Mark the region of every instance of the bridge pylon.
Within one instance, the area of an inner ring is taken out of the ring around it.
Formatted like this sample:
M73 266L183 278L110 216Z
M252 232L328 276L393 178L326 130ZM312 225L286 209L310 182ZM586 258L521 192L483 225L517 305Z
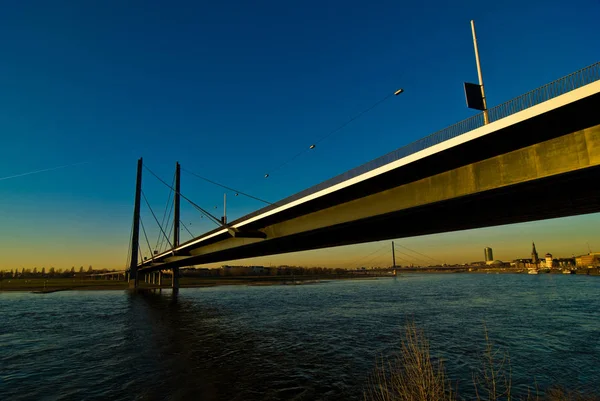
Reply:
M173 249L179 246L180 240L180 164L176 162L175 186L174 203L174 210L173 233ZM173 290L179 290L179 268L175 266L172 270L172 286Z
M140 218L140 205L141 199L142 177L143 159L139 158L137 166L137 174L134 207L133 226L131 242L131 256L129 270L129 288L137 288L139 283L137 270L138 268L139 240Z

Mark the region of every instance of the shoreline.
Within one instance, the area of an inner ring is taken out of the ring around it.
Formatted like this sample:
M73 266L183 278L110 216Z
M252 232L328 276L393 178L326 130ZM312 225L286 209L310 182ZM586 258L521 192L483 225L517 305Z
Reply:
M230 285L263 286L286 285L313 285L335 280L374 280L380 278L387 278L407 276L414 274L528 274L526 269L491 268L487 269L474 269L470 271L466 268L399 268L397 276L367 271L363 274L353 274L338 276L332 275L296 277L283 276L217 277L184 277L180 279L180 288L201 288ZM68 278L46 279L13 279L0 281L0 293L19 292L27 292L39 294L46 294L65 291L86 291L129 290L128 283L124 281L76 280ZM168 284L161 286L140 282L139 290L170 289L170 281L166 280ZM578 269L575 275L600 276L600 269ZM540 275L551 274L562 274L562 270L555 270L539 273Z
M104 291L129 290L128 283L124 281L103 281L93 280L76 282L69 279L60 278L47 281L46 286L44 286L44 279L34 279L26 280L22 279L10 280L7 286L6 282L0 286L0 293L25 292L40 294L46 294L65 291ZM333 280L338 280L349 279L355 280L360 279L375 279L379 277L337 277L324 276L320 277L300 278L287 278L283 279L278 277L269 279L256 277L219 278L211 277L202 278L186 277L180 279L180 289L185 288L203 288L219 286L235 285L258 286L291 285L313 285ZM137 290L146 290L171 289L169 281L166 285L159 286L140 282Z

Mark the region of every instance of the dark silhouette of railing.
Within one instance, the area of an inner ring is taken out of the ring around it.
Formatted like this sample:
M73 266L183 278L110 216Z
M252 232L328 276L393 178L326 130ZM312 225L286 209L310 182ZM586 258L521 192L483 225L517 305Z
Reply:
M483 112L475 115L400 148L380 157L286 198L274 204L258 210L235 221L231 224L247 219L309 195L390 163L483 126L484 124ZM596 81L600 79L600 61L522 95L489 109L488 113L490 123L496 121Z

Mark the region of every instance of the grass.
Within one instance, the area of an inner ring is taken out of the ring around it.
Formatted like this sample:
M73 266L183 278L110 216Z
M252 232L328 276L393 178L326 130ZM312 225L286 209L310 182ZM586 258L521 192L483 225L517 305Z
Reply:
M391 358L381 358L369 380L364 396L365 401L461 401L457 391L453 391L453 383L449 380L442 360L431 357L429 342L423 331L417 328L414 322L406 322L399 352ZM476 401L600 401L600 396L556 387L548 389L541 395L535 384L525 397L518 398L512 394L511 368L509 355L495 347L489 338L487 330L484 325L485 349L481 356L481 365L477 372L473 372L473 384Z
M371 381L371 385L365 398L374 401L448 401L455 400L450 383L446 376L443 361L439 360L432 360L429 343L422 330L418 329L412 321L406 324L404 336L399 354L390 360L381 360Z

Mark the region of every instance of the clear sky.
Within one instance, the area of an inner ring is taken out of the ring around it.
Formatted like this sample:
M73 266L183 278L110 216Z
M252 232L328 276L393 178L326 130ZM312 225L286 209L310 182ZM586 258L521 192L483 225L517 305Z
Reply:
M38 1L5 2L0 19L0 269L37 266L119 268L125 265L131 223L136 161L142 155L147 165L170 182L177 160L184 168L273 202L474 114L465 105L462 81L477 82L469 20L475 19L489 107L598 61L598 20L600 5L597 0L468 1L455 2L347 1L117 1ZM483 246L494 247L496 259L526 258L533 238L541 253L569 256L600 248L599 214L409 239L398 243L449 263L483 259ZM385 242L264 258L251 262L344 266L381 249ZM201 205L221 215L223 190L182 172L182 192ZM392 98L265 179L263 175L373 103L401 87L406 93ZM162 214L169 190L146 173L143 187L157 213ZM227 213L232 220L262 206L260 202L231 195ZM214 227L188 205L182 205L182 218L195 235ZM154 244L159 234L147 209L142 214ZM2 178L74 163L84 164L7 179Z

